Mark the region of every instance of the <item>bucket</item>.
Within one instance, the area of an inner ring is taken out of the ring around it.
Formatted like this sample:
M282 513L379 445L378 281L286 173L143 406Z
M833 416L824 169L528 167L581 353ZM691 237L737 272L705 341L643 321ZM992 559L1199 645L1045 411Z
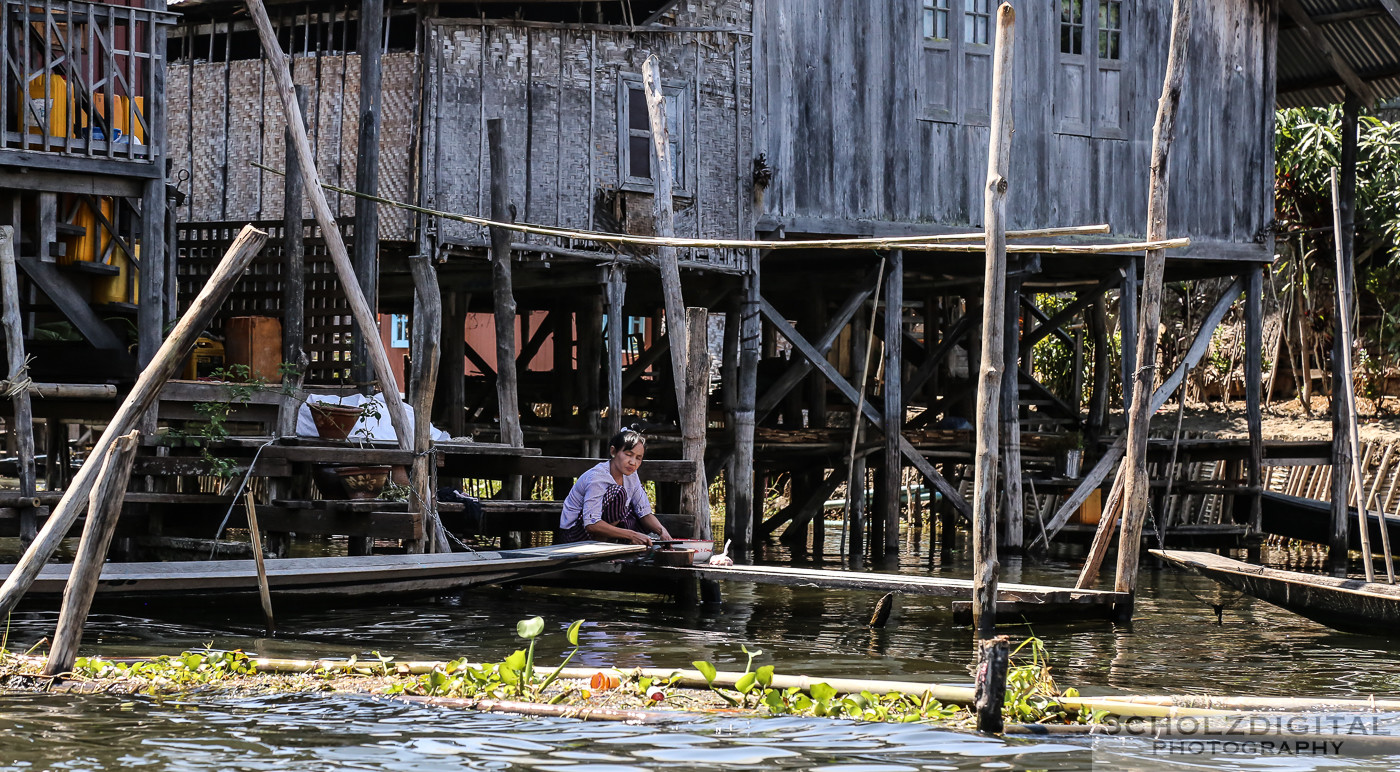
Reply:
M225 325L226 357L228 363L244 365L250 369L250 378L271 381L280 381L279 365L282 361L282 330L280 320L274 317L260 316L242 316L228 319Z

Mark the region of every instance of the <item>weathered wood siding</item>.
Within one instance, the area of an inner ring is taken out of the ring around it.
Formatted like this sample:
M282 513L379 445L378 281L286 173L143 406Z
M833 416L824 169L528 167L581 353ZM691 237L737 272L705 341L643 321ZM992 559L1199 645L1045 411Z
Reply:
M660 59L663 82L680 87L684 102L685 197L678 201L677 235L737 237L749 232L751 159L749 2L735 0L683 3L665 19L668 25L707 31L629 33L604 29L539 28L496 21L435 20L428 25L425 45L429 100L424 141L425 201L432 208L483 216L489 214L489 161L485 143L485 121L499 117L505 121L509 142L511 199L519 221L583 229L595 228L599 193L611 194L624 187L619 155L621 81L640 75L642 63L654 52ZM650 193L643 190L625 192L629 230L650 226ZM438 235L448 243L469 244L486 240L480 228L446 220Z
M980 226L987 154L986 97L990 87L989 49L950 43L948 52L925 53L921 0L762 0L755 9L754 153L766 153L777 172L766 198L766 215L795 227L869 229L859 221ZM1123 0L1122 58L1076 63L1060 53L1060 0L1017 1L1015 130L1009 211L1012 228L1109 222L1117 234L1140 235L1145 231L1149 149L1165 68L1172 0ZM1188 78L1172 172L1171 230L1217 246L1253 244L1272 216L1272 37L1276 14L1272 0L1196 2ZM962 15L965 0L954 0L949 14ZM1096 13L1098 2L1086 0L1087 14Z
M285 169L282 106L262 60L175 62L168 68L169 148L175 176L188 172L187 201L177 212L182 222L281 220L283 213L283 184L281 176L253 167L255 161L277 169ZM292 57L294 82L308 87L309 134L317 159L318 172L327 183L354 188L359 96L359 55L332 53ZM419 104L415 54L395 51L383 56L383 103L380 148L380 195L399 201L417 201L415 152ZM410 213L383 206L380 221L381 239L410 241L416 238ZM328 201L337 217L354 216L352 197L328 193ZM308 203L303 216L312 218Z

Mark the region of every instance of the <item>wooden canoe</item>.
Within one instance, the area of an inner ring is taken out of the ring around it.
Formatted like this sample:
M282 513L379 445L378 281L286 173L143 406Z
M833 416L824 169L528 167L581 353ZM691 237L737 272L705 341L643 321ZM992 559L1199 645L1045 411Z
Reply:
M1274 569L1246 563L1212 553L1174 550L1150 550L1153 554L1174 565L1191 569L1224 585L1338 630L1391 637L1400 627L1400 585L1396 585Z
M266 561L269 587L275 600L353 603L358 601L449 593L476 585L507 582L572 567L643 554L644 546L583 542L525 549L417 555L386 555L276 559ZM112 563L104 564L94 603L172 599L257 600L258 592L254 560L230 560ZM52 600L61 596L72 568L69 564L45 565L25 600ZM10 575L14 565L0 565L0 578Z

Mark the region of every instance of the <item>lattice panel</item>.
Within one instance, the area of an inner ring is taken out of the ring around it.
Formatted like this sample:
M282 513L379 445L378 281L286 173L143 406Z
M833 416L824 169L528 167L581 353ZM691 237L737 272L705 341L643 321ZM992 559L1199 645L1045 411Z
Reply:
M304 235L305 347L310 363L306 376L306 383L323 384L350 383L352 317L319 229L311 223ZM208 332L217 337L223 337L225 321L230 317L255 315L282 318L283 225L278 221L252 223L271 234L267 244L240 280L210 325ZM180 312L185 312L244 223L214 222L179 225L177 275ZM349 247L353 230L349 220L339 224Z

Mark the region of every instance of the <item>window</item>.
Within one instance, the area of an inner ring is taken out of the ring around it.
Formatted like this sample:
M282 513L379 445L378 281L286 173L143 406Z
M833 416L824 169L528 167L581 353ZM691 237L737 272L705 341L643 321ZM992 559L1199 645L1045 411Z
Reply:
M1126 137L1131 73L1122 66L1131 42L1131 3L1126 4L1121 0L1059 0L1060 17L1058 26L1059 48L1053 105L1056 133L1100 138L1119 139Z
M1120 47L1122 26L1121 9L1121 0L1100 0L1098 6L1098 55L1100 59L1119 60L1121 52Z
M409 316L405 314L391 314L390 319L390 348L410 348L410 337Z
M991 17L992 0L965 0L964 41L968 43L983 45L990 45Z
M1079 55L1083 54L1083 47L1085 26L1084 13L1084 0L1061 0L1060 23L1060 50L1061 54Z
M949 7L951 0L922 0L923 6L923 36L925 40L934 41L947 41L949 37Z
M645 90L640 76L624 73L620 82L619 101L619 157L621 185L624 189L647 192L652 190L654 176L652 139ZM689 195L687 154L690 124L688 117L686 87L680 84L663 83L663 92L666 102L667 123L672 163L673 191L675 195Z

